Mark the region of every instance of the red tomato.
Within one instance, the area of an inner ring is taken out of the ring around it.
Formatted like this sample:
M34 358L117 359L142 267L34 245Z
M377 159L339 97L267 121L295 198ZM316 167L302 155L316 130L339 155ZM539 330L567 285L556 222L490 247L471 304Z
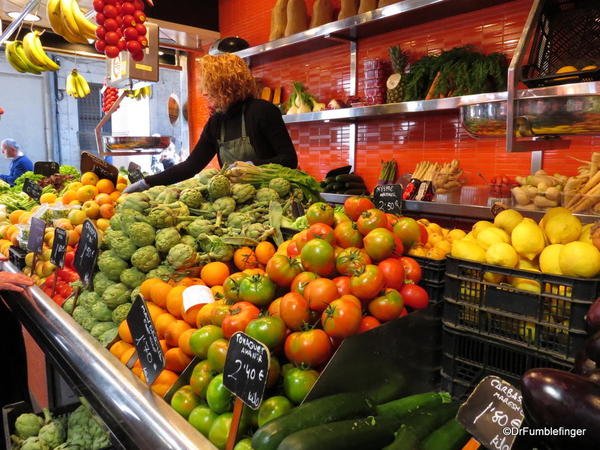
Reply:
M340 338L345 338L354 334L358 331L362 317L360 307L357 307L355 303L341 299L331 302L320 318L324 331L330 336Z
M398 236L402 242L405 249L410 249L414 243L420 241L421 235L421 230L418 223L414 219L406 217L401 217L396 223L393 228L394 234Z
M74 260L75 252L73 251L69 252L68 251L65 255L65 261L64 266L69 269L74 270L73 264Z
M60 269L59 267L56 271L56 275L61 279L69 283L75 282L75 281L79 280L79 275L74 270L64 267L66 268Z
M363 244L363 236L358 230L357 224L349 221L340 223L334 230L335 239L338 245L343 248L354 247L358 248L362 248Z
M268 262L266 266L266 271L270 279L279 286L284 287L289 287L295 277L302 272L303 268L298 258L292 258L282 255L274 255Z
M407 309L405 308L407 307L404 307L399 317L400 318L407 316L409 314Z
M352 294L362 300L369 300L373 298L383 289L385 282L383 275L377 266L373 265L367 265L362 272L351 277L350 284Z
M394 258L389 258L380 262L378 266L384 276L386 287L390 288L399 289L403 286L405 278L405 272L404 265L400 259Z
M56 294L52 299L57 305L62 307L62 306L66 299L62 296L58 294ZM52 294L47 294L50 295Z
M429 303L429 296L427 292L421 287L415 284L407 283L402 288L400 292L404 301L406 305L413 309L423 309L427 307Z
M427 228L422 224L418 222L417 222L419 226L420 230L420 243L424 245L427 243L428 239L428 235Z
M405 273L405 277L411 281L416 284L420 282L422 277L422 271L420 266L417 261L410 257L401 257L400 260L403 264Z
M280 306L282 297L275 299L269 306L267 310L267 311L270 316L278 317L282 316L280 314Z
M339 297L337 300L343 300L354 304L358 309L362 311L362 302L355 296L350 294L346 294Z
M327 241L320 239L312 239L305 244L301 251L301 261L303 266L306 270L314 272L322 276L329 276L334 272L335 266L335 259L334 248Z
M403 298L397 290L393 289L386 289L384 294L374 299L369 303L368 308L369 311L374 317L383 322L389 321L398 318L400 315L404 306Z
M368 198L364 197L353 196L345 200L344 205L344 211L348 217L354 221L356 221L362 213L366 211L375 207L373 203Z
M393 227L395 223L399 220L398 216L395 215L390 213L386 213L387 223L387 227L391 232L393 229Z
M333 245L335 241L334 231L332 227L328 225L320 223L317 223L310 226L307 231L307 240L316 239L322 239L328 242Z
M286 250L287 256L294 258L300 255L300 251L297 246L297 242L295 241L291 241Z
M396 242L394 238L394 234L386 228L376 228L368 233L363 239L365 250L370 257L375 261L381 261L391 256L394 252L396 248Z
M350 285L350 277L348 276L340 276L338 277L337 277L332 280L336 285L338 292L339 296L341 296L351 294Z
M394 240L396 245L393 254L393 256L397 257L401 257L403 255L404 251L404 246L401 240L398 236L394 234Z
M349 247L350 248L343 249L336 258L336 268L339 273L343 275L353 275L356 271L360 271L365 266L371 263L371 259L365 251L357 248Z
M356 333L359 334L369 330L377 327L382 324L374 317L370 316L364 316L361 321L359 328Z
M314 272L309 272L305 271L296 276L292 282L290 286L290 291L300 293L302 296L306 287L310 282L320 277Z
M306 212L307 221L310 225L320 223L332 226L334 223L334 209L329 205L323 202L319 202L311 205Z
M304 291L304 297L308 300L310 309L319 312L324 311L330 303L339 297L336 284L332 280L325 278L319 278L310 282Z
M317 329L307 331L290 333L285 342L284 349L286 356L290 362L297 364L303 364L312 367L318 366L328 361L332 353L332 346L328 336L323 330Z
M248 302L239 302L229 308L229 313L223 320L220 327L222 328L224 337L229 338L236 332L240 331L244 332L248 324L259 316L260 310L254 305Z
M357 222L358 231L364 236L365 236L371 231L377 228L385 228L387 225L387 220L386 216L384 212L378 209L372 208L362 213L358 219Z
M300 330L304 324L310 320L310 314L309 303L302 295L295 292L291 292L282 297L280 303L280 316L288 328L295 330Z

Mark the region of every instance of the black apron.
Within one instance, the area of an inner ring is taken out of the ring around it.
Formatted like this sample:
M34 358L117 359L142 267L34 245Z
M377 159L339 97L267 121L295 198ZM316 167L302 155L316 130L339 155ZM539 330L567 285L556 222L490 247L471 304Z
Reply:
M221 122L220 139L218 139L219 155L220 161L223 166L231 164L237 161L251 162L257 159L257 155L246 133L245 118L245 106L242 107L241 128L241 137L233 140L225 141L225 119Z

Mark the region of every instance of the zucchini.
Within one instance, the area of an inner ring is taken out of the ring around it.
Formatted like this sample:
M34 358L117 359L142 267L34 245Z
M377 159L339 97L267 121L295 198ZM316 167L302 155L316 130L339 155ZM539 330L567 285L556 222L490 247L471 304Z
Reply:
M330 177L326 177L324 181L329 184L335 183L336 181L336 177L334 176L328 176Z
M287 436L279 445L278 450L348 450L356 449L360 450L381 448L394 440L394 432L399 424L399 419L383 416L371 416L364 418L335 422L304 429Z
M327 183L323 188L324 192L332 192L333 190L333 184L335 183Z
M367 195L369 194L365 187L361 189L348 189L344 191L344 194L351 195Z
M421 444L420 449L423 450L460 450L469 439L470 435L458 421L454 418L452 418L442 426L429 435Z
M366 188L366 187L363 181L358 182L346 182L344 183L345 187L349 189L358 188Z
M385 383L380 383L370 389L365 391L365 394L376 404L380 404L401 398L406 388L406 381L399 376L396 380L390 380Z
M337 182L332 185L332 189L336 192L340 191L344 189L344 183Z
M344 174L336 176L336 182L364 182L362 177L358 175L354 174Z
M419 442L443 424L456 415L459 405L456 403L446 403L446 404L427 407L419 410L402 419L402 424L395 434L395 440L382 450L412 450L419 447Z
M285 414L269 422L255 432L252 438L252 447L257 450L275 450L287 436L300 430L340 420L367 416L374 413L374 408L370 400L364 393L343 393L329 396L305 403Z
M451 402L451 397L449 393L443 392L439 393L433 392L429 392L406 397L376 406L376 413L379 415L385 415L397 417L402 417L420 408L440 405Z

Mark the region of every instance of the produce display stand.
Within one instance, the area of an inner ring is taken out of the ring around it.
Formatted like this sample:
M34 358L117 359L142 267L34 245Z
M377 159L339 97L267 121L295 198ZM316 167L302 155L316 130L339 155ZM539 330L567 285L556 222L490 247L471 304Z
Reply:
M28 296L7 291L3 293L2 298L43 350L46 356L73 388L86 398L104 421L122 447L129 449L160 449L171 448L192 449L214 449L215 447L164 401L152 391L124 365L37 287L27 288ZM3 262L0 269L9 272L19 272L10 262Z

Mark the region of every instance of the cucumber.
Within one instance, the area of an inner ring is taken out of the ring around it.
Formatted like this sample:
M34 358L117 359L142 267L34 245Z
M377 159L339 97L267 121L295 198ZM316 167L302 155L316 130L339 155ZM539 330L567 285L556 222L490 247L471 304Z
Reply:
M403 419L402 424L395 434L395 440L382 450L413 450L419 447L419 442L443 424L455 416L459 406L457 403L445 403L447 404L425 407L411 414Z
M333 184L335 183L327 183L323 188L324 192L333 192Z
M429 392L406 397L376 406L376 413L379 415L387 415L397 417L402 417L419 408L440 405L451 402L451 397L449 393L443 392L439 393L433 392Z
M363 178L355 174L344 174L334 177L336 178L336 182L363 182Z
M370 400L364 393L342 393L307 402L285 414L271 421L257 430L252 438L252 447L257 450L275 450L287 436L300 430L340 420L367 416L374 413L374 408Z
M337 192L344 189L344 183L337 182L332 185L332 189L336 192Z
M429 435L421 444L420 449L423 450L460 450L469 439L470 435L458 421L454 418L452 418L442 426Z
M394 439L394 432L399 424L399 419L383 416L372 417L335 422L304 429L287 436L279 445L278 450L330 450L375 449L383 447Z
M331 177L326 177L324 181L329 184L335 183L336 181L336 177L334 176L329 176Z

